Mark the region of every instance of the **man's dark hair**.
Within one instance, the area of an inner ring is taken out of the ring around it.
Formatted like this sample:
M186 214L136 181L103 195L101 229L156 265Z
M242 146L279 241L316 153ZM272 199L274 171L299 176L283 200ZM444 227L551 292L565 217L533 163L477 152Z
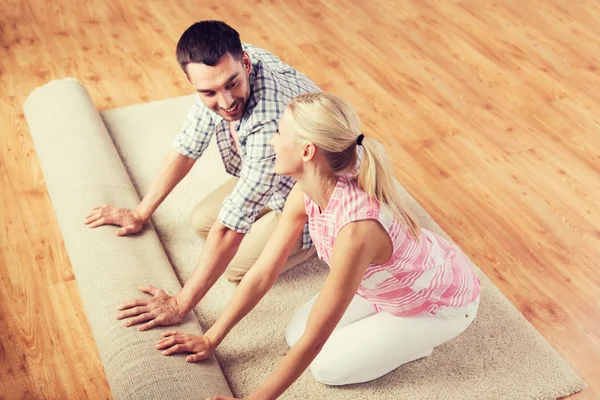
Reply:
M184 32L179 40L176 50L176 54L178 62L183 70L187 73L186 68L189 63L201 63L210 66L215 66L218 62L226 53L230 53L236 60L241 60L243 53L240 37L238 32L222 21L207 20L195 23Z

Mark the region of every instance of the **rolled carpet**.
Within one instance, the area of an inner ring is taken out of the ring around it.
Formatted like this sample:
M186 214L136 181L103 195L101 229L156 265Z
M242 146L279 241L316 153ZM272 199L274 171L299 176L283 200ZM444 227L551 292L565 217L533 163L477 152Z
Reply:
M116 320L118 304L144 296L136 287L151 284L175 294L181 286L152 225L148 224L140 234L134 237L115 237L115 227L107 226L91 229L82 222L94 206L117 203L125 207L134 208L139 202L139 197L129 177L101 118L84 87L75 79L52 82L35 90L25 102L24 113L27 120L83 303L114 399L198 399L231 393L215 357L200 363L190 364L181 356L165 357L153 347L167 328L156 328L145 332L123 327L123 321ZM189 333L201 334L202 330L196 318L191 313L177 328Z

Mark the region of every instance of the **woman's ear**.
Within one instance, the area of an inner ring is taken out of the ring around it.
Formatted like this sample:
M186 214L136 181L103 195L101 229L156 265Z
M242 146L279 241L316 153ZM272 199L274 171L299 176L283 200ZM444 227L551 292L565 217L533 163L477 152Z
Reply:
M315 145L312 143L308 143L304 145L302 158L305 162L313 160L316 154L317 149Z

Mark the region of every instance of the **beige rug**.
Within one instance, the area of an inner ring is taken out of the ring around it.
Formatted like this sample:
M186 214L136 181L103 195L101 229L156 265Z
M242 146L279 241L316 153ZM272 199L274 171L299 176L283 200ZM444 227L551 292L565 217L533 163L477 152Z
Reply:
M321 399L553 399L580 391L585 385L572 369L479 270L482 283L482 297L480 311L474 324L459 338L435 349L429 358L406 365L380 379L370 383L333 388L318 384L307 371L282 398ZM282 275L273 289L263 300L231 333L218 350L217 357L234 394L241 396L248 395L265 379L288 349L284 339L285 328L297 309L318 292L327 273L327 267L314 257L308 262ZM146 193L159 165L193 100L194 95L112 110L101 113L129 174L140 195ZM197 202L227 178L213 143L189 175L156 213L154 219L156 229L173 264L183 282L194 269L202 244L189 227L189 215ZM234 286L222 278L195 310L205 331L218 317L234 291ZM425 227L439 233L443 233L433 219L406 193L405 199Z
M289 399L555 399L584 389L585 384L572 369L479 270L482 283L482 298L478 318L461 337L435 349L429 358L408 364L373 382L342 387L330 387L317 383L307 370L281 398ZM281 276L273 289L263 300L229 335L217 351L217 359L234 394L240 397L248 395L265 379L288 349L284 339L285 328L296 311L312 296L318 292L327 273L327 267L314 258ZM194 95L106 111L99 114L111 135L125 167L139 195L145 194L187 112ZM191 172L173 192L154 215L153 224L180 281L184 283L195 267L202 244L189 227L189 215L197 203L227 178L214 143ZM204 331L216 320L236 287L221 278L195 310ZM406 192L404 199L426 228L443 234L438 226ZM115 198L115 206L132 206ZM57 101L55 97L48 96L48 102ZM94 147L83 150L93 152Z

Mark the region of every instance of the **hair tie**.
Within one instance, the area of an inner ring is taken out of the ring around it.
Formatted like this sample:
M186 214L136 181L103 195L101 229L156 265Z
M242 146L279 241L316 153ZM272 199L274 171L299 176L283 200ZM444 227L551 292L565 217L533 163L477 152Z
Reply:
M364 134L360 134L357 139L357 145L362 146L362 142L364 138Z

